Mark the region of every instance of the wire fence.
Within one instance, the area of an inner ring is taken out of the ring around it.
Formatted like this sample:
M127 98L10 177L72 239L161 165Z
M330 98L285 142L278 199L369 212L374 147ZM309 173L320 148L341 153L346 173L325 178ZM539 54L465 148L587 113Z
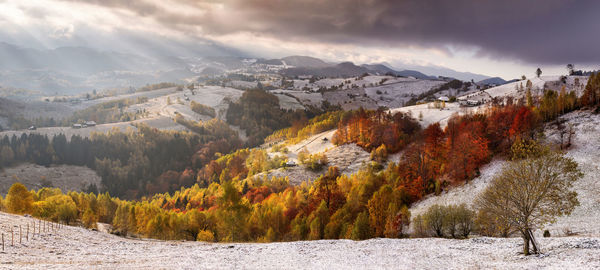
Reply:
M28 216L25 220L21 219L10 224L4 224L0 227L2 252L10 248L24 247L28 243L42 237L54 234L65 226L61 223L57 223Z

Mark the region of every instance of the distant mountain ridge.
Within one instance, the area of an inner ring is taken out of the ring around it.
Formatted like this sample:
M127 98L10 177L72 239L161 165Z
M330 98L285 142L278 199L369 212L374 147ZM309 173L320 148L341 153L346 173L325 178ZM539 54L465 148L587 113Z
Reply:
M19 47L6 43L0 43L0 69L6 70L25 69L40 69L53 70L63 72L71 72L79 74L90 74L100 72L120 70L136 71L145 70L152 70L165 65L169 68L181 68L185 64L176 58L162 59L152 59L136 55L109 51L105 52L98 51L87 47L62 47L50 50L41 50Z
M502 85L507 83L507 81L499 77L494 77L490 78L477 82L478 85Z
M322 68L331 65L322 60L317 58L306 56L289 56L281 59L283 61L288 65L299 67L307 67Z
M467 72L461 72L446 68L441 67L412 65L395 67L387 63L363 64L358 66L351 62L345 62L334 64L329 63L317 58L305 56L290 56L285 58L257 61L261 63L270 63L276 65L281 65L285 64L293 67L285 69L282 73L288 76L297 76L301 75L318 76L356 76L367 73L382 75L390 73L399 76L414 77L420 79L438 79L440 76L454 78L465 81L479 81L491 78L489 76ZM353 66L347 64L351 63Z
M320 61L311 60L310 65L306 65L306 62L291 62L295 63L294 67L282 70L282 74L289 76L299 76L303 75L308 76L331 77L348 77L359 76L366 73L377 75L381 75L392 74L396 76L414 77L418 79L436 79L436 77L427 75L414 70L406 70L398 71L390 68L382 64L365 64L358 66L351 62L344 62L337 64L328 64L320 59L312 58Z

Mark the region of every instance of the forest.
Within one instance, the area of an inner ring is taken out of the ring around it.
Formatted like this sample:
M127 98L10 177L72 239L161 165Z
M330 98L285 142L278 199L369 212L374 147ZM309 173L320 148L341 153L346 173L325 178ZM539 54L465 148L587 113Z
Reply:
M248 135L247 147L253 147L262 144L266 138L274 132L291 126L297 122L301 123L305 122L309 119L324 113L323 109L310 107L308 110L285 110L280 108L278 98L274 95L259 89L255 89L245 91L239 101L230 103L226 117L227 123L241 127ZM325 109L335 110L335 107Z
M195 177L175 179L170 179L171 172L191 170L201 168L214 157L215 153L227 153L241 147L241 141L237 138L237 134L221 121L215 119L201 124L197 124L198 133L170 131L163 131L141 124L137 126L137 131L131 130L124 132L114 130L106 134L95 133L87 139L74 134L69 140L63 133L51 138L33 133L10 137L6 136L0 140L0 168L10 166L20 162L31 162L39 165L64 164L86 166L96 171L101 177L105 190L114 196L132 199L161 192L172 192L182 186L191 186L195 181ZM90 187L89 191L97 191L98 187Z
M144 183L149 196L136 200L119 199L112 193L63 193L56 189L43 188L37 191L30 191L20 184L15 184L0 204L3 210L15 213L28 213L37 217L94 228L96 221L112 224L117 234L162 239L179 239L228 242L251 241L259 242L328 239L365 239L373 237L406 237L406 226L413 221L418 228L425 226L433 229L433 220L449 220L444 226L430 232L439 236L463 237L473 230L480 230L481 235L503 235L502 226L488 223L490 219L461 206L452 206L448 209L432 208L423 216L411 218L408 207L429 194L438 194L443 190L470 180L479 174L479 168L494 157L515 158L541 138L540 127L546 122L555 120L559 115L581 107L597 107L600 101L600 76L595 75L590 80L581 99L575 99L573 93L546 91L539 97L527 96L526 100L498 102L479 113L452 116L444 130L437 122L421 130L416 121L405 114L391 114L381 111L360 110L342 115L331 113L326 118L339 119L335 144L354 143L371 152L373 161L352 175L342 175L337 167L330 167L314 181L292 187L285 178L256 177L256 173L282 166L283 157L270 158L263 149L223 149L225 144L216 146L196 135L169 134L146 128L140 128L141 137L156 137L152 140L139 138L134 133L99 135L90 139L71 139L71 143L81 144L81 158L75 158L58 150L55 158L76 162L91 162L103 174L115 174L119 177L149 170L170 183L162 187L161 181ZM17 159L52 163L55 156L41 155L39 149L61 149L61 143L34 136L24 139L2 139L2 147L9 147ZM400 161L383 166L388 154L405 151ZM295 138L299 132L289 130L273 136ZM296 131L326 120L320 119L297 126ZM128 181L114 181L124 186L124 190L132 190ZM119 171L120 166L133 166L127 174ZM152 163L146 167L136 166L145 162ZM103 154L89 155L93 150ZM390 133L391 140L382 135Z

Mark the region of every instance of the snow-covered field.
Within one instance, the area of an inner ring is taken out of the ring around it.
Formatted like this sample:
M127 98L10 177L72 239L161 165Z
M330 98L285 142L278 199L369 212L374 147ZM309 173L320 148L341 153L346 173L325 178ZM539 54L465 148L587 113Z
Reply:
M571 215L558 218L556 223L548 225L544 228L549 230L552 235L562 236L567 234L600 237L600 178L600 141L597 136L600 132L600 115L595 115L587 111L576 111L562 117L567 120L566 125L573 124L576 134L571 148L566 152L567 156L573 158L578 164L585 176L574 184L574 188L578 193L578 199L581 205L576 207ZM493 177L500 172L505 161L495 160L481 168L481 176L462 186L454 188L437 196L431 196L413 205L410 210L413 216L423 213L430 206L436 204L448 205L465 203L470 205L477 195L485 189ZM557 132L549 123L546 129L547 140L556 142L558 138ZM538 234L542 231L538 230Z
M188 88L181 91L159 96L152 98L147 102L142 104L137 104L129 107L129 111L145 111L151 115L158 115L168 117L174 117L176 112L195 120L207 120L191 110L190 105L192 101L214 108L217 113L218 117L223 118L228 106L226 100L237 101L241 96L244 91L232 88L217 86L202 86L194 90L194 95Z
M133 125L139 123L144 123L152 127L164 130L188 130L185 127L176 123L170 118L162 116L152 117L154 118L143 119L127 122L122 122L98 125L91 127L76 129L69 127L55 127L39 128L36 130L26 130L8 131L0 132L0 137L8 136L9 138L15 135L18 137L23 133L28 134L32 133L49 136L50 138L55 135L64 134L69 140L73 135L78 135L82 137L88 137L94 133L106 133L110 131L117 130L124 132L130 129L134 130L138 129Z
M457 103L446 103L444 108L437 108L431 103L427 103L411 106L403 107L391 110L392 113L401 112L408 113L414 118L418 120L422 127L426 127L433 123L439 122L443 129L447 123L447 122L453 114L464 114L468 112L473 112L483 107L462 107Z
M271 156L278 155L284 155L291 161L298 164L298 153L305 148L310 154L323 153L327 156L328 162L328 166L335 166L339 168L341 173L348 175L355 173L362 167L364 163L369 161L370 154L355 144L347 144L339 146L335 146L331 141L336 129L323 132L312 136L296 144L285 147L290 151L286 154L278 153L270 153ZM327 171L324 169L320 172L315 172L308 170L301 166L277 169L264 173L258 174L257 177L264 177L265 173L270 178L274 176L279 177L288 177L291 185L298 185L305 181L309 181L314 180Z
M305 108L296 98L288 96L289 95L279 94L275 94L279 101L280 108L288 110L304 110Z
M14 247L8 244L0 254L0 268L7 269L210 269L591 269L600 268L600 239L575 237L539 238L543 255L525 257L519 254L521 239L476 238L463 240L429 238L419 239L373 239L364 241L334 240L270 243L214 243L174 241L141 240L127 239L101 232L92 231L78 227L64 226L60 230L38 234L20 244L16 241ZM24 227L34 222L32 218L0 213L0 229L5 235L5 244L11 228L18 232L18 225Z
M89 184L94 184L101 189L101 178L91 169L83 166L61 165L47 167L26 163L20 165L0 170L0 195L5 196L13 183L18 182L22 183L29 189L37 190L43 187L41 182L46 181L53 187L60 188L65 194L69 191L85 191Z
M365 91L369 97L376 101L381 106L385 106L389 108L396 108L401 107L414 96L418 96L420 94L428 91L445 83L444 81L428 80L420 80L412 78L396 78L386 81L383 85L365 88Z
M551 89L557 91L564 85L567 91L575 90L579 97L582 93L584 88L587 83L588 77L586 76L566 76L566 84L560 83L560 76L543 76L539 77L528 78L532 83L532 90L533 94L541 94L542 89ZM516 89L522 85L525 90L527 80L522 80L520 81L514 82L491 88L484 90L487 93L492 97L504 97L509 96L518 97L519 95L524 95L524 91L520 94Z
M190 103L194 101L214 108L217 113L217 117L224 119L228 106L227 100L234 101L238 100L241 96L243 91L231 88L216 86L202 86L194 90L194 96L187 88L182 91L176 91L175 88L168 88L145 92L117 96L87 101L74 105L69 105L73 109L83 109L94 105L113 100L143 97L150 98L147 102L133 105L128 107L127 111L132 112L141 111L146 112L148 116L145 118L132 121L104 124L78 129L74 129L71 127L53 127L39 128L33 131L27 130L8 131L0 132L0 137L7 135L10 137L14 135L19 136L23 133L33 133L50 136L49 137L59 134L64 134L69 138L74 135L78 135L84 137L89 137L93 132L105 133L111 131L116 128L121 131L125 131L130 128L136 130L134 124L141 123L163 130L188 130L185 127L174 122L173 119L178 113L188 119L198 121L203 121L210 120L211 117L198 114L191 110ZM245 137L242 133L240 137Z

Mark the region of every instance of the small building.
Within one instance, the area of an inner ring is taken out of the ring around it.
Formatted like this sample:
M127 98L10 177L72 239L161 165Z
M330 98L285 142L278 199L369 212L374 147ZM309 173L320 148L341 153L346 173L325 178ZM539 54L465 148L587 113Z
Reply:
M466 102L468 106L477 106L481 104L481 102L477 100L467 100Z
M28 130L36 130L37 128L37 127L33 125L29 127Z
M442 96L437 99L440 101L449 102L450 99L446 96Z
M74 124L73 123L72 128L77 129L81 129L82 127L82 125L80 124Z
M298 165L293 161L288 161L285 163L285 167L295 167Z
M90 127L95 126L97 125L95 121L86 121L84 124Z

